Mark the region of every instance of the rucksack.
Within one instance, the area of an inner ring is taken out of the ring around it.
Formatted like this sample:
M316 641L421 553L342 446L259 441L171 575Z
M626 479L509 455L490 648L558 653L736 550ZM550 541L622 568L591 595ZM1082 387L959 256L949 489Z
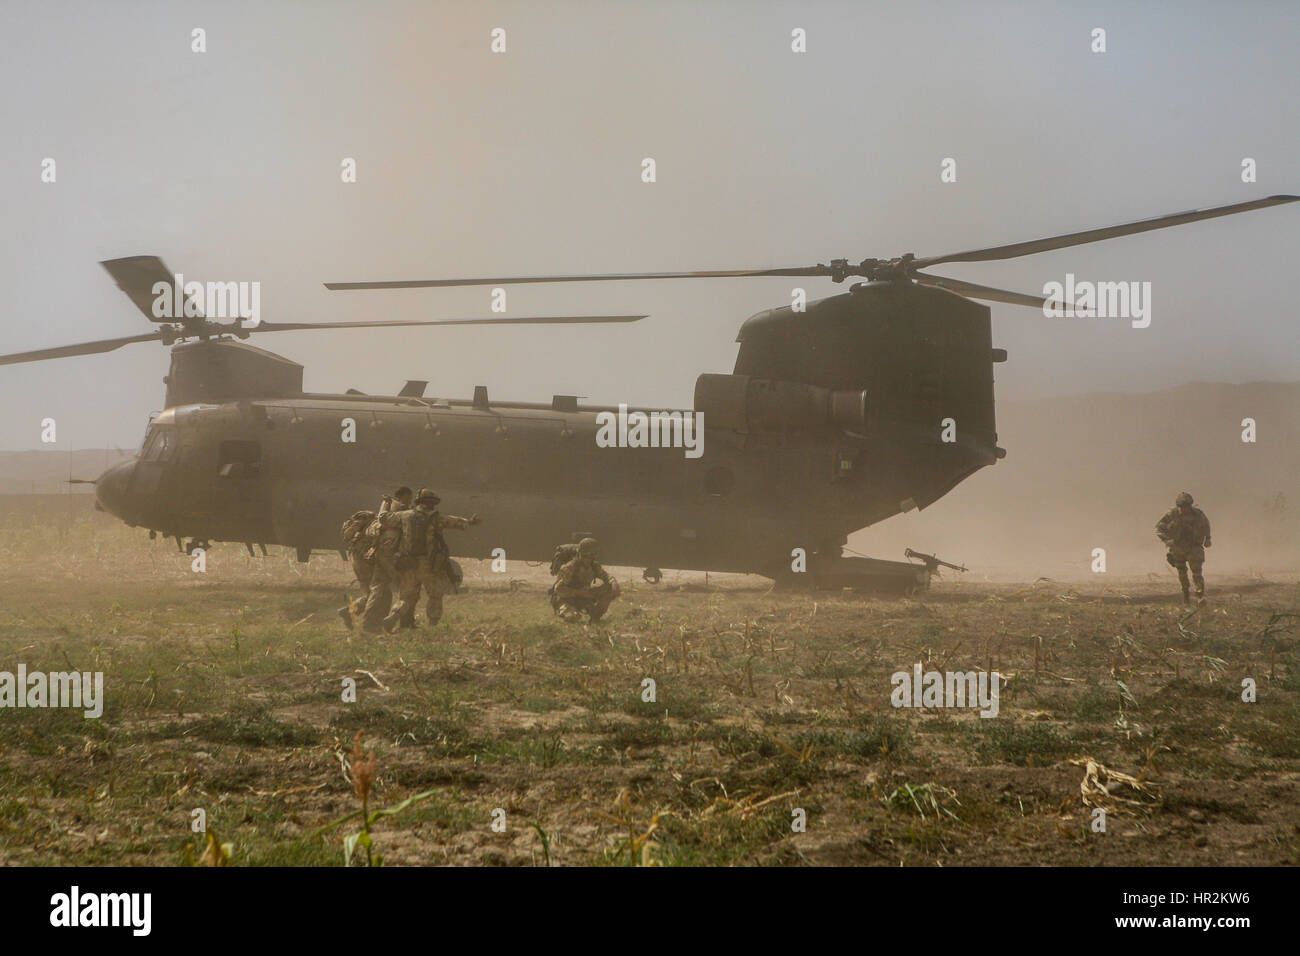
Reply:
M569 543L557 546L550 565L550 572L553 576L558 575L562 566L578 557L578 544Z
M401 550L404 555L412 557L423 557L429 554L428 530L433 518L433 513L417 508L403 513L403 536L401 544Z
M370 510L362 510L356 512L342 523L341 535L346 550L350 550L358 546L361 542L360 540L377 514Z

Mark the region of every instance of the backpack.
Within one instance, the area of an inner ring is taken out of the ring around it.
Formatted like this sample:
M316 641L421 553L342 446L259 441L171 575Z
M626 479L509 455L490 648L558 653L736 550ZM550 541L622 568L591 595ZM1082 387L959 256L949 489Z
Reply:
M341 536L346 550L351 550L361 544L361 539L368 527L375 518L375 511L363 510L356 512L342 523Z
M562 566L578 557L578 545L570 543L557 546L550 565L550 572L553 576L558 575Z
M403 536L401 544L401 550L403 555L411 557L423 557L429 555L428 531L433 519L433 513L416 508L402 513L402 524Z

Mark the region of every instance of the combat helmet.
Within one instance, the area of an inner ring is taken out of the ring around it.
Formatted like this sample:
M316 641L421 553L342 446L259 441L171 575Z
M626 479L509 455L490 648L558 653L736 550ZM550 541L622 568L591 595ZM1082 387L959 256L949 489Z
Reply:
M1180 492L1175 499L1175 506L1180 507L1191 506L1193 503L1193 499L1192 495L1186 492Z
M418 493L416 500L416 504L427 504L435 507L441 500L434 490L429 488L421 488Z
M599 551L599 546L597 540L591 537L587 537L578 542L578 552L581 557L595 558Z

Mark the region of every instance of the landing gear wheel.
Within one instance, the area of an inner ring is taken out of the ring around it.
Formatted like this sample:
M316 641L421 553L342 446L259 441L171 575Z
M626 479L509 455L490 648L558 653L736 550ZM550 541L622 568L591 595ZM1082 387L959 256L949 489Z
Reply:
M654 567L644 569L642 575L645 581L652 584L658 584L662 579L663 575L661 569Z

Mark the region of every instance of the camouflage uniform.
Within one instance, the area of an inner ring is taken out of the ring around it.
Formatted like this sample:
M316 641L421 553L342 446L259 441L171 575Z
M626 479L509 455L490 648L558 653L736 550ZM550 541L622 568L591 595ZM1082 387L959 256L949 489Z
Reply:
M1204 601L1205 584L1202 569L1205 558L1205 547L1211 546L1211 531L1207 517L1200 509L1193 507L1191 495L1185 492L1178 495L1175 508L1164 515L1156 524L1156 533L1168 548L1166 560L1178 573L1185 603L1190 602L1190 586L1188 578L1188 565L1195 585L1198 601Z
M397 565L399 544L401 539L402 516L410 512L410 508L399 501L385 502L366 534L376 543L366 552L366 557L371 563L371 574L368 593L363 614L363 628L369 632L377 632L392 605L394 591L398 586L400 576Z
M554 611L565 621L571 623L580 622L585 614L594 622L600 620L614 599L619 596L619 587L597 561L598 552L595 539L587 538L580 542L578 556L560 566L551 590L551 601ZM592 586L595 580L601 581L600 585Z
M365 557L370 544L363 534L348 550L348 555L355 577L362 589L362 595L349 600L348 605L339 611L344 618L346 625L351 628L353 619L362 615L368 599L373 576L373 563Z
M439 498L427 489L422 489L415 509L403 515L401 538L399 549L399 599L383 622L386 629L415 628L415 614L422 592L427 594L426 616L431 627L439 623L443 611L443 596L455 587L449 552L442 534L446 528L465 529L480 522L476 515L469 518L440 514L436 509Z

